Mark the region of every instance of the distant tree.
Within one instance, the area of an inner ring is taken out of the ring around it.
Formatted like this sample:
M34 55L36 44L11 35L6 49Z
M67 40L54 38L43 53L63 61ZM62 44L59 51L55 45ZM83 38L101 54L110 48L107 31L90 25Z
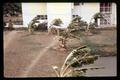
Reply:
M22 13L21 3L4 3L3 6L3 15L6 16L8 15L13 16L19 16L17 15Z

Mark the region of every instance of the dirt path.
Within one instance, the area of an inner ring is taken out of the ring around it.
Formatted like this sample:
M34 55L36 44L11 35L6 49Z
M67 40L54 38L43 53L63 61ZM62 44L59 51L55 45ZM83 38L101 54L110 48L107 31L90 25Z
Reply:
M56 40L57 36L56 35L44 49L42 49L38 55L37 57L36 55L36 58L32 60L31 64L28 66L26 71L22 73L22 75L20 76L26 77L27 77L27 76L31 70L37 63L42 56L49 50L49 48L53 47L58 41Z
M24 32L16 31L12 31L14 32L10 32L4 35L4 53L4 76L7 77L27 77L36 76L34 77L42 76L40 77L49 76L55 76L54 72L51 67L52 65L56 65L61 66L61 64L64 59L66 54L60 53L62 52L57 52L51 48L57 43L57 37L53 35L48 35L47 33L41 32L36 33L33 35L28 35L28 33L23 31ZM62 61L59 62L59 60L60 60ZM58 60L59 63L57 63ZM8 44L10 45L7 45Z

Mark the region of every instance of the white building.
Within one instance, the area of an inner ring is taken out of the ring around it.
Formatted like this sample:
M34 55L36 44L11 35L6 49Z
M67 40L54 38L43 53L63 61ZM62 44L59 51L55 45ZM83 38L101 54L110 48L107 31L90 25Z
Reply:
M23 26L26 27L27 27L29 22L37 15L39 15L43 18L42 19L47 21L48 23L48 28L52 20L56 18L60 18L63 22L64 23L64 27L67 27L70 22L73 19L71 18L77 15L81 16L83 20L87 21L89 23L90 20L93 15L98 12L102 12L102 13L106 14L106 18L108 21L108 22L101 20L98 21L99 27L111 27L111 26L113 27L117 25L116 20L117 20L116 17L117 13L116 15L116 4L114 3L22 3L22 7L23 21Z

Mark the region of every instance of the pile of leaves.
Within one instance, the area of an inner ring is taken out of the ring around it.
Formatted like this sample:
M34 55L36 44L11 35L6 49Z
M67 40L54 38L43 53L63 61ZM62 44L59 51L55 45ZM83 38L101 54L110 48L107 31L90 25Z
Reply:
M83 47L78 47L80 48L75 49L71 52L70 53L66 58L60 70L57 66L54 66L52 67L58 77L76 77L85 76L86 71L90 69L91 70L96 69L100 69L104 67L85 67L85 65L93 64L95 60L96 61L98 59L98 55L92 55L90 54L91 50L90 48L86 46L81 46Z

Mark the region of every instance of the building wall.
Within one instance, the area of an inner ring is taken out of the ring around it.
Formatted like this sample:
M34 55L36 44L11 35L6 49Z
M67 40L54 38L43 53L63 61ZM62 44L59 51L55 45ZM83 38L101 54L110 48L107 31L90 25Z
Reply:
M89 24L90 20L94 14L100 11L99 5L101 4L99 3L83 3L83 5L81 5L81 15L82 19L88 22Z
M72 8L71 10L72 6L71 3L47 3L47 8L48 22L48 27L49 27L51 23L54 19L59 18L62 20L64 25L63 26L64 28L67 27L71 20L72 16L71 12Z
M26 27L27 27L29 22L37 15L46 15L47 13L47 9L46 11L47 8L46 3L22 3L22 7L23 21L23 26Z
M75 5L77 6L72 5L74 6L72 10L72 15L77 15L81 16L81 5Z
M88 22L89 23L91 18L95 13L100 12L100 3L85 3L81 4L78 6L74 6L73 3L22 3L22 7L23 21L23 27L27 27L29 22L31 22L29 21L33 19L33 17L35 17L37 15L47 15L48 17L48 27L49 27L52 20L56 18L60 18L63 22L64 23L64 27L67 27L71 20L72 20L72 16L73 14L75 15L79 15L83 18L81 19L84 20ZM112 3L112 9L111 20L111 24L116 26L117 22L115 21L117 20L116 15L116 4L114 3ZM100 23L98 20L98 24Z
M104 10L103 13L107 14L105 15L106 17L105 18L109 20L107 21L111 23L110 24L106 24L108 23L102 25L102 24L98 27L102 28L107 27L116 27L116 23L117 25L116 20L117 22L116 15L116 4L115 3L111 3L110 10L110 11L107 10L106 12L104 9L105 9L105 5L104 8L103 11ZM106 6L107 8L109 7L107 6Z

